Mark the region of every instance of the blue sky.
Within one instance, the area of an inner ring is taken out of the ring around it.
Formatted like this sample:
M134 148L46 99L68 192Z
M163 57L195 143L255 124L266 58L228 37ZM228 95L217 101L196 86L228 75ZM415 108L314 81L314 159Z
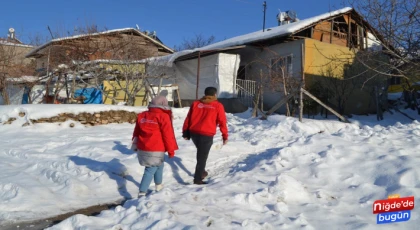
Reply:
M262 0L118 0L73 0L69 1L55 0L24 0L20 1L7 1L2 4L2 20L0 20L0 37L7 36L8 28L13 27L16 31L16 35L25 42L29 42L30 38L38 34L49 36L47 25L54 31L60 31L65 34L65 31L73 30L75 26L83 26L87 24L97 24L99 28L106 28L111 29L133 27L138 24L142 30L156 31L161 40L169 47L180 44L183 40L200 33L206 36L214 35L217 41L262 29L263 13ZM267 0L266 27L272 27L277 25L276 18L279 9L283 11L290 10L296 11L298 18L303 19L343 7L341 0Z

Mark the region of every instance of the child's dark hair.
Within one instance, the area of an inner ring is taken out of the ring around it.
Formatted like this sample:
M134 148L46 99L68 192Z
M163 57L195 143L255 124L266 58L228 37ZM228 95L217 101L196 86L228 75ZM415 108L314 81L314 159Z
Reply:
M205 95L208 96L215 96L217 92L217 89L214 87L207 87L204 92Z

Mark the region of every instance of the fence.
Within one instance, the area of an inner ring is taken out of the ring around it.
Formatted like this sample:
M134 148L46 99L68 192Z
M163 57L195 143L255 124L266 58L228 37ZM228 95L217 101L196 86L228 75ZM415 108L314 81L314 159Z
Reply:
M236 82L237 93L237 97L244 105L249 107L253 107L253 100L257 90L257 85L256 81L249 80L245 80L237 79Z

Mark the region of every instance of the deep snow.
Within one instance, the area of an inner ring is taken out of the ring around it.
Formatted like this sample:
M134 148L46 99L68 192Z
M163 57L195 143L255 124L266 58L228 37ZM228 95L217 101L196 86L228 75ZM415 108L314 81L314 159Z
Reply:
M179 148L174 159L165 159L164 178L165 188L159 192L152 191L150 195L140 199L134 198L112 210L104 211L95 218L76 214L50 229L260 229L379 229L416 229L419 221L419 212L414 208L410 221L382 226L376 226L376 216L372 214L372 203L379 199L385 199L388 195L398 193L402 196L419 196L420 181L419 176L420 122L412 121L398 114L385 114L386 120L378 122L372 117L353 117L351 125L336 121L305 119L302 124L295 119L278 115L270 116L268 121L249 118L249 113L228 115L230 138L228 145L222 147L220 132L215 138L215 143L210 154L207 167L210 174L210 184L205 186L191 185L195 162L195 150L193 144L181 138L182 124L188 109L174 109L175 118L174 125ZM31 105L27 106L0 106L0 119L4 120L12 116L19 118L11 125L0 125L0 164L2 171L0 178L0 222L37 219L66 212L88 206L136 196L143 169L129 148L133 125L127 124L115 124L93 127L85 127L79 124L70 129L68 123L56 124L36 124L32 126L20 127L29 118L38 118L48 114L52 116L65 111L84 112L117 109L116 106ZM118 109L130 109L138 112L145 109L119 106ZM16 115L23 110L28 113L22 118Z

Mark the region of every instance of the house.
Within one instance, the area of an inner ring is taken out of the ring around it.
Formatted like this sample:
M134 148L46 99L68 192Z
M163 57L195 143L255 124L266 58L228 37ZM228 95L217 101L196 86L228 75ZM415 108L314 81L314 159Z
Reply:
M31 75L32 71L31 63L34 61L30 58L26 58L25 56L29 51L33 49L33 46L28 45L24 44L16 37L14 28L10 28L8 32L7 38L0 38L0 104L22 104L22 97L24 89L22 84L18 84L16 80L24 76Z
M34 48L33 46L24 44L20 40L16 38L15 31L13 28L10 28L8 34L7 38L0 38L0 73L4 74L9 77L18 77L22 76L19 70L23 68L25 65L29 65L33 60L30 58L26 58L25 56L28 52Z
M102 68L110 71L112 70L116 71L125 69L129 66L132 70L143 71L145 63L134 63L138 60L151 57L157 57L172 54L174 51L163 44L161 40L157 37L156 32L151 33L132 28L124 28L94 33L84 34L61 38L54 39L30 51L25 57L35 58L36 62L36 70L42 76L59 75L51 79L56 88L58 85L53 80L63 81L64 77L68 80L68 76L75 79L70 85L72 97L77 89L84 88L98 88L97 82L92 78L89 79L89 75L88 71L84 70L86 63L92 68ZM59 65L64 65L69 68L65 71L60 71ZM77 80L85 77L85 80L77 84ZM104 102L108 103L105 97ZM50 92L48 97L52 97Z
M197 49L178 52L158 59L158 65L164 65L177 70L177 82L184 82L187 71L182 71L183 66L189 62L187 69L198 69L197 73L188 73L197 75L195 79L191 76L187 79L192 87L187 88L180 85L180 92L189 91L190 98L181 99L194 99L202 94L202 87L205 87L200 79L205 79L209 73L209 69L218 70L217 62L210 65L200 65L201 61L210 56L220 54L239 55L235 60L230 61L230 67L236 71L230 75L233 80L223 82L225 88L233 88L232 93L239 97L253 98L257 92L257 85L261 83L264 87L263 94L264 107L270 108L285 95L302 86L309 90L319 85L324 86L328 84L317 84L324 79L329 79L335 84L340 84L345 95L340 95L332 91L325 100L334 108L341 108L341 112L347 114L364 114L376 111L374 100L371 95L371 91L355 87L351 92L347 92L350 87L342 84L351 81L342 81L349 70L356 66L355 60L360 50L372 49L381 50L383 42L381 35L353 9L348 7L306 19L300 20L296 18L296 14L292 11L280 13L278 17L278 26L235 37ZM340 105L345 98L347 106ZM285 112L286 108L282 107L278 112ZM213 77L214 83L218 82L218 77ZM357 72L363 72L358 64ZM215 85L222 91L219 82ZM320 93L331 90L324 88ZM363 81L369 78L362 75ZM196 95L195 90L200 93Z
M47 65L53 68L60 64L69 64L74 60L81 61L104 60L138 60L150 57L157 57L172 54L173 50L164 45L156 35L143 32L133 28L123 28L125 29L106 30L108 31L94 33L77 35L69 37L57 38L50 41L30 51L25 57L36 58L36 67L38 71L46 70Z

